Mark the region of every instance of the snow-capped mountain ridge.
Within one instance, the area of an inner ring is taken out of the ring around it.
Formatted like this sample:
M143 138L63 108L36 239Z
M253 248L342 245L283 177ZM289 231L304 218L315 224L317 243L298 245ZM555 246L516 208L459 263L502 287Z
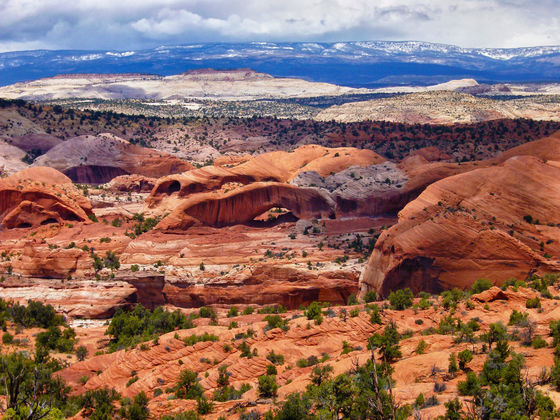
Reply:
M432 84L460 78L472 78L482 81L558 81L560 77L560 46L545 46L514 48L466 48L452 45L414 41L355 41L351 42L305 42L283 43L269 42L193 44L165 46L145 50L109 51L55 51L43 50L0 53L0 85L29 80L65 73L149 73L163 75L177 74L191 69L204 68L232 69L237 68L249 68L276 76L289 76L300 77L308 80L367 87L394 84Z

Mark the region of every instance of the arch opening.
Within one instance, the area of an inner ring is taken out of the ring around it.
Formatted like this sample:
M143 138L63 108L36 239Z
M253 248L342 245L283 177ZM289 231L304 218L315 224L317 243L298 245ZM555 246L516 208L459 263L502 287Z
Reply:
M48 218L44 220L39 224L41 225L45 225L49 224L58 223L58 222L59 221L54 218Z

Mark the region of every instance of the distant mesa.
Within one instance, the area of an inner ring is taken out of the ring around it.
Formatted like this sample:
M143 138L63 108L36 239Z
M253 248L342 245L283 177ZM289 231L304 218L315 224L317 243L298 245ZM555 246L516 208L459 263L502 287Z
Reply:
M366 92L368 90L339 86L327 83L311 82L294 78L277 78L248 69L222 70L200 69L174 75L165 76L134 74L80 74L60 75L28 82L22 82L0 88L0 96L9 99L45 100L80 98L113 100L124 99L143 99L166 100L189 99L242 100L252 99L306 97Z

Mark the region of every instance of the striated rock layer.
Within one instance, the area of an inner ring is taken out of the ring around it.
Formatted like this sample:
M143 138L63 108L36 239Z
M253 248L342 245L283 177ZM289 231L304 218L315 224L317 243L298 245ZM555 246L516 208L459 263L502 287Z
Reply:
M103 335L106 327L76 328L79 344L87 347L90 357L81 362L75 361L58 373L72 386L75 395L110 385L124 396L131 398L143 390L149 401L148 406L154 418L196 408L196 401L170 397L170 391L177 384L182 370L187 369L196 372L205 395L210 399L219 386L219 367L227 366L229 383L239 389L242 384L249 384L252 388L235 401L215 402L210 419L226 418L239 419L244 409L246 414L254 410L263 413L274 407L271 400L258 397L258 377L265 374L271 362L267 357L271 352L284 358L284 363L277 365L278 401L283 401L290 393L302 391L311 383L311 373L314 367L300 363L307 358L329 359L319 366L332 366L334 376L351 370L357 364L363 365L371 356L367 341L373 333L381 333L390 323L403 335L398 345L403 356L392 365L393 395L398 404L413 404L419 393L437 397L439 404L421 409L422 418L435 418L446 413L444 403L457 397L457 387L469 371L479 372L488 356L482 349L483 343L456 342L451 335L425 334L426 329L435 328L449 313L432 306L425 309L411 308L401 311L381 309L381 325L373 324L364 305L329 307L321 324L309 322L300 309L280 315L289 327L287 331L268 328L265 314L239 315L231 318L226 316L227 308L217 308L217 325L209 325L208 319L195 319L195 328L170 332L133 348L112 353L93 355L106 347L108 337ZM473 295L469 306L463 301L459 303L454 316L463 324L474 318L480 323L480 334L488 332L490 323L500 322L507 326L512 310L527 312L535 335L551 344L549 321L558 318L559 307L554 299L542 297L542 310L526 309L525 302L539 293L523 287L516 291L493 288L477 295ZM543 367L553 365L553 347L549 345L537 349L512 340L509 348L525 355L525 375L530 382L539 380ZM474 355L467 368L451 376L447 369L450 355L468 349ZM188 345L182 340L194 334L200 335L206 333L215 335L217 340ZM241 345L244 341L255 353L251 358L243 357ZM521 326L509 326L509 333L524 331ZM441 304L441 298L432 297L433 304ZM250 337L239 338L250 329L252 333ZM557 299L558 291L551 287L552 296ZM440 383L446 383L444 389L434 390ZM551 397L557 398L559 394L550 389ZM425 351L417 351L421 342ZM383 308L386 302L377 302ZM378 349L375 356L380 361Z

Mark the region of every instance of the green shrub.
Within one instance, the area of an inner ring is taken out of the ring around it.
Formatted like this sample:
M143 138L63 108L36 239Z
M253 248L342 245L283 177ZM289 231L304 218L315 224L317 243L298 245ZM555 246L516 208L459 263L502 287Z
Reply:
M139 380L138 376L134 376L132 377L128 380L128 381L126 385L126 387L128 387L134 383Z
M457 363L457 357L455 353L453 352L452 352L449 357L449 359L448 372L452 374L456 373L459 369Z
M272 363L276 365L282 365L284 362L284 356L280 354L276 354L272 349L267 356L266 358Z
M329 365L323 365L319 366L315 366L312 371L310 375L311 381L315 386L319 386L323 383L329 380L333 371L333 367Z
M547 343L546 342L542 337L538 336L536 337L535 337L531 344L531 345L534 349L538 349L546 347Z
M483 278L479 279L477 279L473 284L470 290L471 294L475 294L480 293L489 289L494 286L490 280Z
M287 321L287 320L283 319L280 315L268 315L264 318L267 323L267 327L266 327L268 330L276 328L280 328L286 332L289 328Z
M560 320L552 320L554 321L550 321L549 326L550 330L550 334L553 338L553 347L556 347L560 345Z
M352 294L348 297L347 301L347 305L350 306L356 305L359 304L356 294Z
M250 315L254 313L254 308L249 306L247 307L243 310L242 315Z
M370 322L373 324L378 324L378 325L382 324L382 321L379 306L375 304L371 306L370 318Z
M45 305L41 302L29 301L27 306L15 304L9 308L9 314L13 321L17 324L27 328L35 327L48 328L51 326L57 326L64 325L64 320L62 316L56 314L54 308L50 305Z
M123 404L121 399L121 408L119 412L120 417L129 420L145 420L150 417L150 413L147 406L148 404L148 399L144 391L142 391L134 397L132 404Z
M320 361L318 357L313 355L306 358L299 359L296 363L296 367L303 368L313 366L319 363L320 363Z
M211 401L209 401L203 396L201 396L201 397L197 399L197 412L202 415L210 414L213 409L214 405Z
M68 328L63 331L62 332L58 326L51 326L45 331L37 334L36 342L37 346L49 350L56 350L60 352L68 353L72 352L76 340L75 339L76 334L72 328Z
M402 356L399 345L400 337L394 324L390 324L386 326L383 334L376 333L369 338L368 343L368 349L378 348L382 356L386 362L391 363L397 360Z
M517 325L526 324L528 321L528 313L524 312L518 312L517 310L513 310L510 316L509 320L508 325Z
M480 386L479 381L477 375L473 372L467 372L466 379L465 381L460 381L457 386L459 395L468 396L466 395L473 396L479 393Z
M364 301L367 303L373 302L378 300L378 295L376 291L371 290L367 292L366 292L364 296Z
M314 320L317 325L320 325L323 321L321 304L315 301L310 304L305 312L305 316L306 316L308 320Z
M388 298L392 308L396 310L403 310L412 306L413 292L408 288L404 289L401 289L390 293Z
M428 345L425 340L421 340L418 344L415 351L418 355L424 354L426 352Z
M210 341L214 342L219 341L219 337L213 334L210 334L206 332L204 334L198 335L194 334L186 337L183 339L184 343L188 346L192 346L199 342L206 342Z
M441 293L442 299L442 304L445 309L456 308L458 302L463 299L464 295L463 291L462 291L457 288L455 288L450 291L445 291Z
M200 398L203 394L203 389L199 382L196 372L187 369L181 371L177 385L176 384L175 394L177 398L190 399L196 399Z
M472 361L473 357L472 353L470 350L466 349L458 353L459 368L464 371L465 371L466 367L466 365Z
M541 303L539 297L535 297L535 298L526 300L526 308L530 309L537 308L541 308Z
M263 375L258 377L258 393L259 397L266 398L275 398L277 395L278 386L276 380L276 375Z
M209 307L201 307L198 313L199 317L204 318L212 318L217 316L217 315L214 309Z
M286 313L287 309L281 305L267 305L263 307L259 309L258 309L257 313L260 314L277 314Z
M161 307L156 308L152 311L140 305L136 305L130 312L119 308L115 313L105 333L112 337L109 346L109 351L112 352L120 348L127 348L142 342L155 339L160 335L178 329L183 329L195 327L191 319L187 317L178 310L171 312Z
M5 344L12 344L14 340L13 341L13 337L9 332L5 332L2 336L2 343Z

